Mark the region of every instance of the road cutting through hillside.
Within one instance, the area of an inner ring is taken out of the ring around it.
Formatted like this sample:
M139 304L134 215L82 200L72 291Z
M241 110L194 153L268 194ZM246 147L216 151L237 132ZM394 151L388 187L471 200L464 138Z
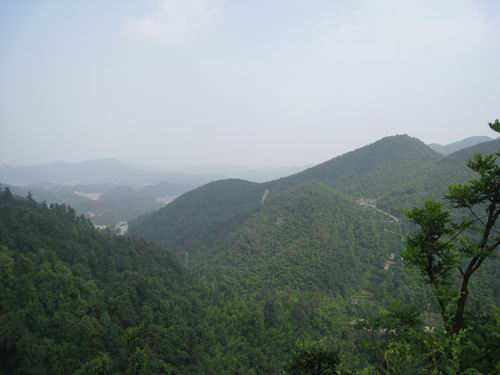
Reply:
M378 208L376 205L376 200L373 199L361 198L358 201L359 204L364 207L368 207L376 210L381 213L382 213L387 216L392 220L388 221L390 222L400 223L400 219L383 210Z

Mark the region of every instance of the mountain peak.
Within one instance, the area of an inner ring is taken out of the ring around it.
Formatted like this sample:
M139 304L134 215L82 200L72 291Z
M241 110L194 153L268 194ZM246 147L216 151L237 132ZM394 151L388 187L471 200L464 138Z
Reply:
M438 153L431 149L418 139L405 134L385 137L373 143L329 160L299 173L270 183L273 188L284 191L288 187L310 181L320 181L332 186L343 192L354 194L364 194L368 197L375 198L385 191L387 184L398 183L412 170L421 165L441 157Z

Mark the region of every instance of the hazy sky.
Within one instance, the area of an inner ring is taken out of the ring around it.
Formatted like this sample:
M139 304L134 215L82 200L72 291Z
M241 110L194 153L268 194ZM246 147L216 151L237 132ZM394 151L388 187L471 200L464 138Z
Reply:
M0 0L0 163L31 164L59 160L74 161L107 156L170 168L196 164L236 164L254 166L304 165L319 162L387 135L407 133L428 142L448 143L471 135L490 135L485 124L500 115L500 1L496 0L281 0L180 0L140 1L71 0L51 1Z

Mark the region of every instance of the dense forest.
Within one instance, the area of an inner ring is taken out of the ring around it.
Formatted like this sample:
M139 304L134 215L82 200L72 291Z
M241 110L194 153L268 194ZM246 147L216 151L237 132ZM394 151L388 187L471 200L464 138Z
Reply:
M165 250L141 240L114 236L99 232L85 218L75 216L74 210L64 205L47 205L28 198L13 197L8 188L1 193L0 206L1 281L2 295L0 318L3 327L0 334L2 356L0 370L6 374L64 374L127 373L138 374L161 373L205 373L222 374L245 373L279 373L289 365L297 340L317 340L338 332L347 337L355 332L351 327L354 312L376 311L371 291L364 291L345 297L317 291L279 290L239 293L234 288L216 292L180 266ZM346 350L341 356L352 355ZM353 306L349 298L357 300Z
M386 194L390 186L401 186L412 171L427 163L439 160L441 156L417 139L404 135L384 138L377 142L333 159L299 173L280 179L260 184L237 180L224 180L205 185L180 197L174 202L156 212L137 219L131 222L130 230L132 234L156 241L174 250L195 252L211 250L240 224L247 219L266 202L267 198L285 191L295 186L311 182L323 182L339 191L353 196L373 199Z
M500 267L493 255L498 234L500 171L495 154L500 148L498 139L443 157L412 137L390 137L287 178L260 184L233 179L214 182L184 194L167 206L132 223L130 236L117 236L96 230L92 224L68 205L39 203L30 194L25 198L13 194L9 188L0 189L0 374L305 374L492 374L500 371ZM486 214L477 220L468 214L482 211ZM477 151L490 157L473 156Z

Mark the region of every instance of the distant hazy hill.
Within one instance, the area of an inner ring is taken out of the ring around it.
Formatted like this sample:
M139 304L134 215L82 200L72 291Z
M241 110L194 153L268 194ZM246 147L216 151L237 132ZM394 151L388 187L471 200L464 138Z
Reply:
M51 203L64 203L74 208L78 214L88 215L94 224L112 226L121 221L127 221L160 208L178 196L194 188L192 185L163 182L159 184L146 186L141 188L113 184L63 185L51 183L18 186L10 185L12 191L17 195L25 196L30 192L35 200Z
M185 169L186 172L196 174L223 175L229 178L234 178L246 180L254 182L265 182L288 176L299 172L308 168L307 166L297 167L283 167L261 168L242 167L231 165L201 165L190 167Z
M472 136L474 137L469 137L462 140L445 145L436 144L436 143L431 144L427 145L434 150L444 155L448 155L455 152L460 150L466 148L476 145L483 142L491 141L492 138L485 136Z
M200 185L224 177L219 175L210 175L194 174L179 172L172 172L150 171L131 167L126 164L114 159L100 159L96 160L91 160L75 163L56 162L44 165L35 166L15 167L0 165L0 181L7 184L17 185L36 184L47 182L62 184L90 184L109 183L125 185L144 185L155 184L166 181L173 183L178 183L194 185Z
M142 236L147 239L157 241L175 250L182 251L198 252L202 249L212 248L212 243L220 242L255 210L262 206L262 201L271 196L295 186L313 181L319 181L334 187L338 190L359 197L376 198L386 193L390 186L404 182L407 175L424 164L442 158L439 154L430 149L419 140L405 135L384 138L379 141L288 177L262 184L252 183L239 180L226 180L212 183L185 194L172 203L157 212L133 221L129 228L131 234Z

